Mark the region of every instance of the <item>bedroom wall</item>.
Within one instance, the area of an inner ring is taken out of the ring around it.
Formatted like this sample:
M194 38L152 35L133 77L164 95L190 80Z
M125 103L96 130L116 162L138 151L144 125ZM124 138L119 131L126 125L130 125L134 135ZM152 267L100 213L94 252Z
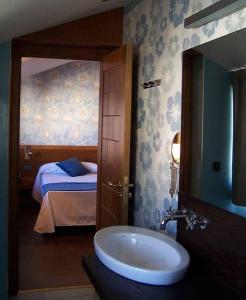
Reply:
M134 71L133 86L134 92L133 101L135 108L134 117L137 129L134 138L136 142L135 182L136 180L134 221L135 225L154 229L158 229L161 218L170 205L177 207L177 198L171 199L169 194L170 176L169 164L171 160L170 151L171 142L176 132L180 130L181 122L181 94L182 72L182 51L240 29L246 27L246 8L224 18L195 29L185 29L183 24L186 17L215 2L214 0L143 0L130 3L125 9L124 24L124 42L133 43L135 55L134 60ZM162 78L161 86L144 90L138 83ZM175 234L176 225L169 222L169 232Z
M100 63L92 61L74 61L41 73L34 75L22 80L21 87L20 129L20 144L35 145L82 145L86 146L98 144L98 119L99 97L99 75Z
M0 218L1 222L0 231L0 293L0 299L7 299L7 290L8 258L7 228L8 220L8 190L9 186L8 182L9 166L9 157L8 153L9 137L8 139L9 129L8 127L9 123L9 113L10 79L11 57L11 42L7 42L0 44L0 111L0 138L1 142L0 153L0 188L1 192L0 197Z

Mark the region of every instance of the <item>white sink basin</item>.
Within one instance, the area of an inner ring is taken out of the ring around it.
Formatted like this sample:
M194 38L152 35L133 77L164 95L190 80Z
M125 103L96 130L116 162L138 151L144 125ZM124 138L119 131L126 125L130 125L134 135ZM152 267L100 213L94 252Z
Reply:
M95 251L97 256L101 262L113 271L123 276L136 281L149 284L160 285L169 285L181 280L184 276L190 261L188 252L176 241L164 234L147 229L131 226L113 226L102 229L95 234L94 241Z

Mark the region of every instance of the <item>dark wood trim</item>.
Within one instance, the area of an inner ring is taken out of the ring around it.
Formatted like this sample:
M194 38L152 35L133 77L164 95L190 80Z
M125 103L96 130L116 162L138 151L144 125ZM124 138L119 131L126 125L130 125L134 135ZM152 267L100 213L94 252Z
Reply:
M108 50L98 48L88 50L88 48L71 47L60 47L60 51L56 51L58 46L47 47L46 45L41 45L35 46L17 41L13 41L12 50L12 74L11 78L10 121L10 151L9 155L10 161L10 191L9 214L9 294L16 294L18 290L18 224L17 220L18 212L18 184L19 162L19 143L20 109L21 62L21 57L49 57L62 59L62 58L86 60L92 60L91 51L92 50L96 53L98 49L97 61L102 59L102 53L108 53L112 51L111 46ZM74 49L76 48L76 55L74 55Z
M22 36L16 39L20 42L29 42L34 44L63 46L92 47L119 47L122 45L123 37L123 7L107 11L77 20L69 22L33 33Z
M192 102L192 61L195 56L200 54L193 50L188 50L183 53L182 75L183 73L182 80L182 98L181 121L181 150L180 173L179 192L189 193L190 189L190 173L191 151L191 138L192 120L191 122L192 108L191 104Z
M20 155L19 160L19 180L18 184L20 188L25 189L32 189L37 174L39 169L42 165L47 163L52 162L62 161L69 158L74 157L78 158L80 161L97 163L97 146L79 146L57 145L30 145L32 154L29 160L25 159L25 145L20 145L19 150Z
M246 219L237 215L195 198L190 195L190 182L192 179L190 175L191 155L191 144L192 124L191 120L192 106L192 92L192 70L193 58L200 54L193 50L186 50L183 55L182 103L181 142L180 182L179 189L179 205L194 210L197 214L207 217L210 221L206 230L195 229L191 231L185 229L185 224L178 221L178 230L177 239L189 251L191 258L191 264L190 271L197 275L197 280L204 280L207 284L208 290L214 283L220 287L218 291L225 294L224 300L235 299L246 299Z
M103 119L103 76L102 65L101 63L100 70L100 83L99 102L99 121L98 140L98 149L97 154L98 168L97 187L97 198L96 223L96 230L100 229L101 220L100 215L101 199L100 195L101 195L100 189L101 183L101 170L102 150L102 133L103 127L102 129Z
M178 240L189 252L191 259L190 272L197 275L197 280L203 280L209 289L212 283L219 287L218 292L224 292L226 296L222 299L229 300L241 300L246 299L246 237L245 233L246 227L246 219L237 215L200 200L184 193L179 193L179 205L190 208L200 215L206 216L209 220L208 228L205 230L186 230L184 224L179 223L178 230Z
M75 151L79 150L84 151L93 151L97 150L97 146L78 146L60 145L30 145L32 146L32 150L46 150L50 151L55 150L62 150L69 151L67 150ZM25 147L24 145L20 145L20 148L24 148Z
M9 294L16 294L18 290L18 224L17 220L18 212L18 183L19 161L19 135L20 101L21 60L21 57L41 57L65 59L84 60L92 60L101 61L104 56L122 44L122 26L117 25L115 30L120 36L115 40L115 34L112 38L112 42L110 42L110 33L105 31L105 37L101 31L100 39L96 42L91 43L87 42L85 43L81 42L68 43L68 38L63 38L67 35L61 32L65 27L58 28L61 34L60 39L52 40L52 35L55 31L51 30L28 36L16 39L12 41L12 64L11 87L11 96L10 103L11 107L10 116L10 150L9 154L10 162L10 190L9 213ZM107 12L106 15L111 18L111 22L115 21L115 14L122 17L117 22L117 24L123 24L123 16L122 9L112 11L111 13ZM74 29L74 34L79 31L73 26L81 24L76 22L72 25ZM92 16L89 20L92 27L95 25ZM41 33L43 40L39 39ZM103 35L106 39L105 43L103 40Z
M121 300L185 300L205 300L212 299L237 300L231 296L225 291L221 290L217 283L212 282L208 286L208 281L203 278L199 273L200 272L191 274L189 270L184 279L172 285L162 286L141 283L124 277L114 272L108 268L95 256L82 256L82 265L101 299L106 300L110 300L114 299Z
M97 60L101 60L103 55L112 51L111 47L106 49L94 48L88 48L65 46L61 47L56 45L49 47L45 45L33 45L29 43L24 43L14 40L12 46L12 72L11 79L10 120L10 150L9 154L10 164L10 190L9 213L9 292L12 294L16 294L18 290L18 224L17 220L18 212L18 184L19 162L19 143L20 109L20 98L21 76L21 56L30 57L39 57L64 58L86 60L90 60L95 58L95 52L96 54ZM94 53L92 57L91 53Z
M93 47L83 46L85 47L78 46L56 45L38 44L27 42L21 42L17 40L13 40L12 44L13 50L18 53L20 57L24 57L28 56L31 57L54 58L67 59L78 60L82 60L101 61L104 56L112 51L117 48L115 46Z
M10 135L9 142L10 140L9 151L10 168L9 173L9 183L10 188L9 195L9 232L8 230L9 238L8 246L9 252L8 260L9 272L9 292L12 294L16 294L18 290L19 257L18 244L19 241L18 236L18 225L17 221L18 207L18 183L19 161L19 144L20 110L20 90L21 68L21 58L18 52L12 48L12 60L11 83L10 110Z

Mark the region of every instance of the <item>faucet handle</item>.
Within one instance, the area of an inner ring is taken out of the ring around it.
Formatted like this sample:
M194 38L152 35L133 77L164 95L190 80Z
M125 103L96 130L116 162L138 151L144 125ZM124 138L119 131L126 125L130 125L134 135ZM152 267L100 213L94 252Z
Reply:
M186 207L180 206L180 208L175 210L170 211L170 214L173 215L179 215L183 216L196 217L196 213L193 210L185 208Z
M185 210L182 206L182 209L172 209L172 208L171 204L168 209L166 211L167 214L172 216L173 215L177 215L177 214L181 215L185 214Z
M186 226L189 227L186 229L190 228L191 230L195 228L196 227L198 227L203 230L206 229L209 222L209 221L206 217L202 216L194 216L189 219L190 226Z
M186 224L186 230L189 230L187 229L193 230L194 229L194 225L192 221L192 217L191 219L188 215L187 214L185 218L186 222L187 226Z

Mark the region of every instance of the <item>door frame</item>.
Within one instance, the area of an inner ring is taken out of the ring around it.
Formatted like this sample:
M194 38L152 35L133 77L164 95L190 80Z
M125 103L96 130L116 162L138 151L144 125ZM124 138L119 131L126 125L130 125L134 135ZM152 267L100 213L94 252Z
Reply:
M9 289L9 294L15 295L18 291L19 277L19 235L17 220L18 222L18 209L19 205L18 188L19 160L19 142L20 120L20 100L21 78L21 57L28 57L51 58L61 59L78 60L97 61L101 62L104 56L109 53L118 48L119 47L106 46L95 47L69 46L56 44L50 45L42 43L35 43L25 42L17 40L12 40L12 57L10 95L10 121L9 152L9 159L10 163L9 168L9 200L8 243L8 267L9 273L8 277ZM99 121L98 127L99 133L101 130ZM100 98L99 100L99 107L100 105ZM99 120L100 118L100 111L99 113Z
M124 156L125 162L121 171L122 183L123 188L122 189L123 198L121 208L122 213L121 217L120 224L124 225L132 223L131 217L129 215L129 207L131 207L128 196L129 190L128 183L132 181L133 178L130 166L131 154L131 150L132 138L133 134L131 134L133 130L132 126L128 124L132 123L132 88L133 54L133 48L131 44L126 44L114 50L120 52L124 60L124 64L121 66L122 70L122 75L125 80L123 80L123 92L124 104L122 108L124 117L123 121L124 125L122 129L123 133L130 131L130 135L125 135L121 137L124 141L122 144L122 148L124 149ZM97 230L102 229L101 214L101 186L102 178L101 174L102 164L102 155L103 125L103 107L104 89L103 85L104 79L104 68L103 64L105 61L103 59L100 72L100 91L99 114L99 124L98 146L98 162L101 162L98 164L99 170L98 168L97 203ZM115 60L115 53L109 53L110 57L110 67L107 68L112 70L115 66L122 65ZM128 178L128 182L124 182L126 174ZM130 76L126 76L126 74L130 74ZM131 105L127 104L131 101ZM126 159L127 156L130 159Z

